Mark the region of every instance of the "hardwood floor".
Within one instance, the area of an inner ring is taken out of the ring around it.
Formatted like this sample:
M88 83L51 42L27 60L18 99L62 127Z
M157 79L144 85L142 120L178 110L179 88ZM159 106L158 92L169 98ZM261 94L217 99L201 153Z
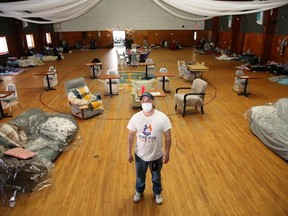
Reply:
M273 102L280 98L288 96L288 87L267 80L273 75L267 72L246 72L262 78L250 82L251 95L247 97L237 95L232 89L234 81L235 67L243 63L235 61L219 61L212 55L195 54L192 47L175 51L162 48L151 52L150 56L156 64L156 68L165 67L177 76L170 78L170 88L172 92L163 98L156 98L156 108L166 113L173 123L171 158L170 162L164 166L162 174L164 202L161 206L156 205L152 193L151 177L148 173L145 193L142 202L135 204L133 200L135 173L135 165L126 161L127 143L127 122L137 110L132 110L130 86L122 86L118 96L102 97L105 108L104 114L85 120L77 119L80 129L78 137L68 150L60 155L51 174L52 185L42 190L19 196L14 208L0 207L1 216L28 216L51 215L55 216L72 215L182 215L265 215L273 216L288 215L288 164L268 149L251 133L245 113L251 106ZM28 68L26 72L17 76L5 76L0 84L0 89L5 89L6 84L11 83L16 84L23 111L17 106L13 106L13 115L16 116L24 111L36 106L48 112L70 113L64 88L64 82L75 77L83 76L92 92L106 93L102 81L89 79L89 67L84 65L94 58L99 58L103 64L103 70L118 68L116 53L115 49L99 49L91 51L74 51L66 55L64 60L53 62L45 62L44 66ZM176 87L192 85L190 83L178 77L177 60L190 60L194 57L199 62L204 62L211 70L204 73L204 78L208 83L206 102L203 116L200 111L190 110L183 119L180 112L174 110L173 98ZM57 68L59 84L56 91L43 91L43 77L32 75L37 72L47 71L51 64ZM119 71L144 71L144 67L119 67ZM1 119L1 124L12 119Z

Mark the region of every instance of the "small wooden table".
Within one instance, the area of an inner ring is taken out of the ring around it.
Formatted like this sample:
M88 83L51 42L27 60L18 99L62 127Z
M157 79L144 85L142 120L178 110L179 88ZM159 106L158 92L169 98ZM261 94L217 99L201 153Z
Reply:
M109 96L109 94L112 98L113 96L114 95L118 95L118 93L114 94L116 93L113 93L112 88L112 79L118 79L122 78L120 76L120 74L102 74L104 73L100 74L99 79L109 79L109 87L110 93L105 95L105 96Z
M93 76L90 78L93 79L97 78L96 75L96 67L94 66L98 66L102 65L102 63L98 63L96 62L94 63L88 63L85 65L90 66L94 67L93 68Z
M42 73L36 73L33 75L40 76L46 76L47 82L47 87L46 91L53 90L57 90L55 88L51 87L49 77L49 75L54 75L57 73L55 72L44 72Z
M148 66L155 65L155 63L149 63L144 62L137 64L140 66L146 66L145 69L145 77L141 79L147 79L145 80L150 79L148 76Z
M247 97L249 97L247 96L252 94L247 92L248 80L251 79L261 79L258 77L251 77L244 75L237 75L235 76L241 79L245 79L244 90L244 92L239 92L238 95L242 95Z
M170 93L170 92L169 90L165 90L165 77L175 77L175 74L168 72L155 72L155 76L158 77L162 77L163 79L163 81L162 88L165 93Z
M165 92L161 89L150 89L152 90L148 90L144 91L147 92L151 93L154 97L164 97L166 96ZM137 93L137 95L139 98L142 94L141 90L140 89Z
M6 117L13 117L10 115L5 114L3 109L1 100L4 99L9 96L13 94L15 92L13 91L5 91L7 90L3 91L4 90L0 91L0 114L1 112L0 120Z
M204 65L201 64L197 62L193 62L196 64L185 64L187 65L187 69L192 72L197 73L199 73L202 80L203 76L203 72L206 72L210 70L209 68Z

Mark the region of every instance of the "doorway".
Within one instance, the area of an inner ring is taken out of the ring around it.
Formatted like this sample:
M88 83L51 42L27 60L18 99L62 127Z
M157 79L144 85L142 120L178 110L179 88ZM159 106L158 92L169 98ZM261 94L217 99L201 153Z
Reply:
M114 46L124 46L125 44L125 31L113 31L113 40Z

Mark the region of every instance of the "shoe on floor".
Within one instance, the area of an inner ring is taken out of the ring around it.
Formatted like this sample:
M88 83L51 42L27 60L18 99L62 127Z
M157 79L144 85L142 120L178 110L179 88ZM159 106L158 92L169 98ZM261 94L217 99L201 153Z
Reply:
M161 194L157 194L159 195L155 195L155 200L158 205L161 205L163 201L163 198Z
M143 194L136 191L134 195L134 202L137 202L141 201L142 195Z

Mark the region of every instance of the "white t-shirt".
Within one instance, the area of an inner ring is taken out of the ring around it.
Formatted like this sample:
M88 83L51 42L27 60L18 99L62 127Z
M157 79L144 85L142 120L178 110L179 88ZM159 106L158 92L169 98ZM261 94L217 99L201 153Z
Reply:
M128 124L127 128L132 131L137 131L136 139L137 137L135 152L141 159L148 162L156 160L163 156L163 150L162 133L172 128L171 122L167 116L163 113L157 110L154 110L153 116L147 117L144 115L143 110L133 115Z

